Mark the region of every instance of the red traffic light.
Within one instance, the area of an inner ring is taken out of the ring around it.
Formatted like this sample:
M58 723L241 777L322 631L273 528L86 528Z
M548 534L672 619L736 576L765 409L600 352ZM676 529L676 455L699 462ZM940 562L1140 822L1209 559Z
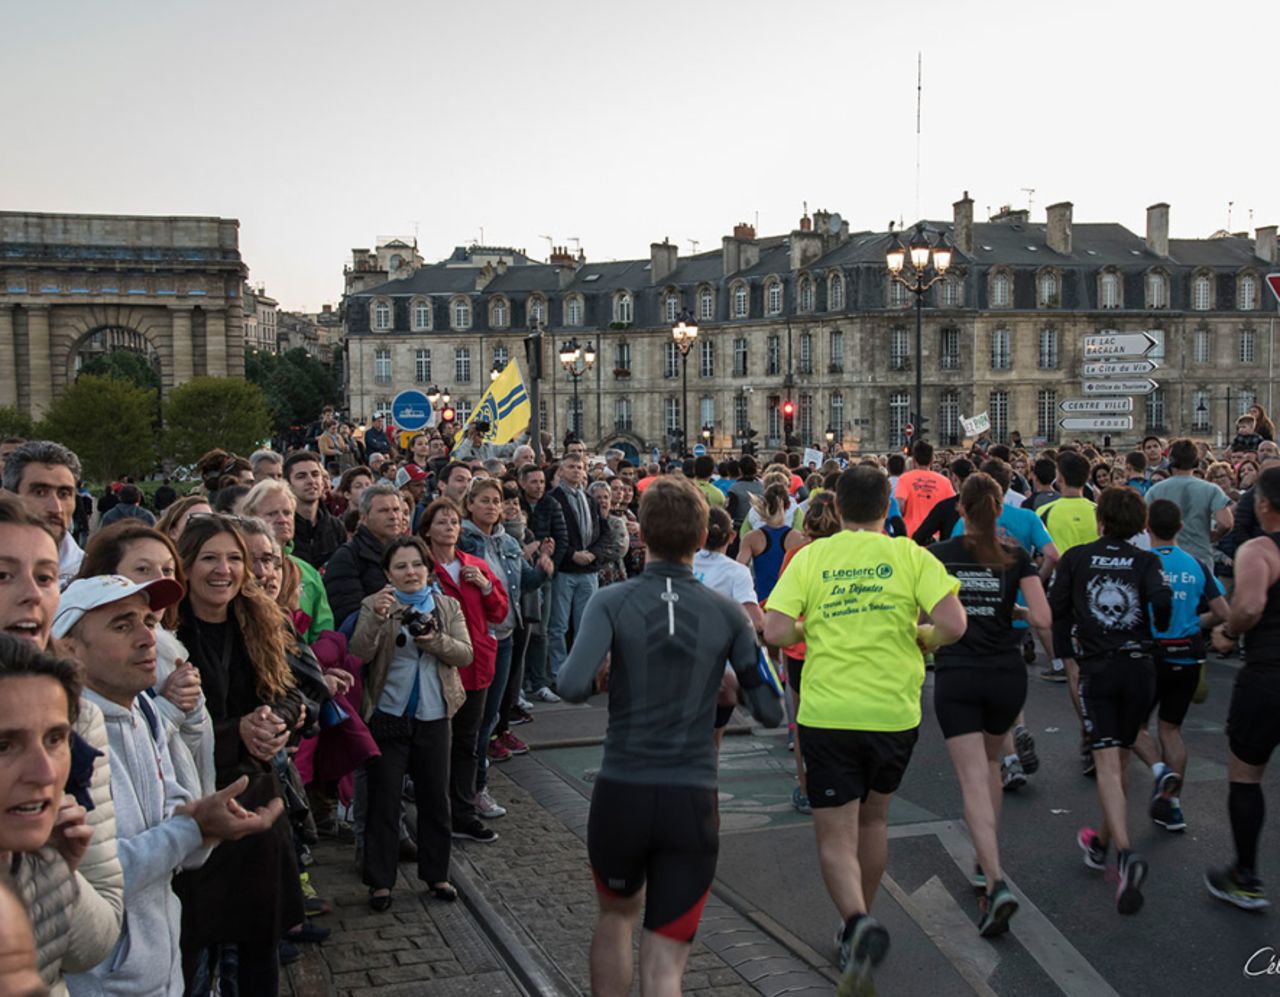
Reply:
M446 407L441 410L440 416L442 422L447 422L451 423L455 421L456 411L453 407Z
M794 402L788 399L782 403L782 412L785 417L789 418L793 416L795 412L795 406Z

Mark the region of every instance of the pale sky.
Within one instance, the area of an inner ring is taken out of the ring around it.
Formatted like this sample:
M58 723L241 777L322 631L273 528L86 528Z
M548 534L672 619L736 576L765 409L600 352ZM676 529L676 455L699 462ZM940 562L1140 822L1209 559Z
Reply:
M290 311L338 301L351 248L417 230L422 254L432 261L473 240L524 248L537 259L576 236L590 261L646 257L649 243L669 236L683 254L715 248L736 222L759 220L761 235L796 228L803 206L839 211L856 231L916 217L916 52L924 66L919 214L948 219L952 202L969 189L979 220L1002 203L1031 207L1038 222L1047 204L1070 199L1076 221L1117 221L1142 234L1149 203L1170 202L1172 237L1201 237L1228 225L1235 231L1280 221L1280 138L1274 104L1280 1L1242 0L1218 7L1188 0L1120 0L870 3L865 0L730 0L403 2L184 0L9 0L4 6L0 70L7 138L0 160L0 209L62 212L215 215L240 219L241 252L252 273Z

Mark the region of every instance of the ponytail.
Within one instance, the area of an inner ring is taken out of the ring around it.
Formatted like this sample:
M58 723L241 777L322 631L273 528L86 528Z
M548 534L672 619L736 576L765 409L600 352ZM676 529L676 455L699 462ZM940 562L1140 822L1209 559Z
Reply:
M772 519L784 513L790 501L790 494L788 488L780 482L766 485L763 496L751 495L751 501L758 514L767 520Z
M988 474L976 471L966 479L961 491L960 502L965 518L964 544L981 565L994 570L1004 570L1014 561L996 536L996 521L1001 511L1003 495L1000 485Z
M733 535L733 524L731 518L723 508L713 506L709 511L707 534L703 549L717 553L727 547Z

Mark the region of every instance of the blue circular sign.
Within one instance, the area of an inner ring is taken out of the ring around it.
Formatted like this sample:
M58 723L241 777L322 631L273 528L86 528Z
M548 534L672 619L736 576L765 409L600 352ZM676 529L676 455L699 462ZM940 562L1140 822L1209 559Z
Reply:
M410 389L399 392L393 400L391 408L391 419L399 429L411 432L423 429L429 425L432 415L432 406L426 394L418 390Z
M694 445L692 453L694 457L701 457L706 455L707 449L705 445L701 443Z

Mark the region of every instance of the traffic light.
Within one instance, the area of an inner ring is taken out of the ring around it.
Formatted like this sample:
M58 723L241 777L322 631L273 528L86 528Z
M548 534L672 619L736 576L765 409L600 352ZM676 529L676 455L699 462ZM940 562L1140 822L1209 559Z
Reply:
M446 423L453 424L456 419L456 409L451 406L445 406L440 413L440 419L441 423Z
M757 453L758 446L754 440L758 435L758 431L748 426L743 434L742 454L753 456Z
M783 419L784 439L789 440L792 435L794 430L795 404L792 400L788 398L782 404L781 408Z

